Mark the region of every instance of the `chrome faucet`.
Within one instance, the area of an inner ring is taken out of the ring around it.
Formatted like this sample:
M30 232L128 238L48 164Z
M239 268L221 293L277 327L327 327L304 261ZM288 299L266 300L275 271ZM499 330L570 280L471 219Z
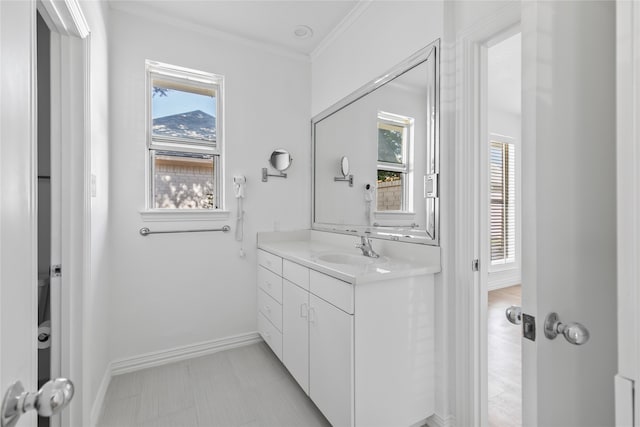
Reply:
M380 256L373 249L371 245L371 241L367 235L362 235L361 238L361 242L360 244L356 244L355 247L361 249L364 256L373 258L377 258Z

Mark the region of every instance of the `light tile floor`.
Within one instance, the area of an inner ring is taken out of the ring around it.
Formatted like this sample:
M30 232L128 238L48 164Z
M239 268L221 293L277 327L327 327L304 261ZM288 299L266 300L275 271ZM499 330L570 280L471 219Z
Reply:
M106 394L104 409L97 427L243 427L330 426L328 422L271 351L263 342L198 358L117 376L113 378Z

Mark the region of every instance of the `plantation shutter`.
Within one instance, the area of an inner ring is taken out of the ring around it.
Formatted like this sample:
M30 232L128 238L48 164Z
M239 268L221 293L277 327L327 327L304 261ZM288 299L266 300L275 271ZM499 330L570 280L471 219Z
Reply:
M490 240L491 265L515 262L515 148L513 144L491 141L490 146Z

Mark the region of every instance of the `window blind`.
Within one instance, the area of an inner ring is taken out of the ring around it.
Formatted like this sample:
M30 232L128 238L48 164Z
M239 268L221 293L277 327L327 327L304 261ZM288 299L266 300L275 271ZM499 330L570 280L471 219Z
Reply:
M515 148L514 144L490 141L490 211L489 215L490 223L490 249L492 265L504 264L515 262L515 250L516 246L515 235Z

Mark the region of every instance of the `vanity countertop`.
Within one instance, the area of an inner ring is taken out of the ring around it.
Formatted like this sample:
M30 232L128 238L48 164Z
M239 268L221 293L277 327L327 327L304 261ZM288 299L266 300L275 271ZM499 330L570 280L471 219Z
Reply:
M308 238L296 238L271 240L258 238L258 248L296 263L352 284L356 284L429 274L437 273L441 271L440 263L424 262L392 256L391 251L381 251L381 257L377 259L364 257L359 249L336 243ZM341 258L345 263L329 262L321 258ZM348 262L350 257L355 262ZM377 240L373 243L375 249Z

